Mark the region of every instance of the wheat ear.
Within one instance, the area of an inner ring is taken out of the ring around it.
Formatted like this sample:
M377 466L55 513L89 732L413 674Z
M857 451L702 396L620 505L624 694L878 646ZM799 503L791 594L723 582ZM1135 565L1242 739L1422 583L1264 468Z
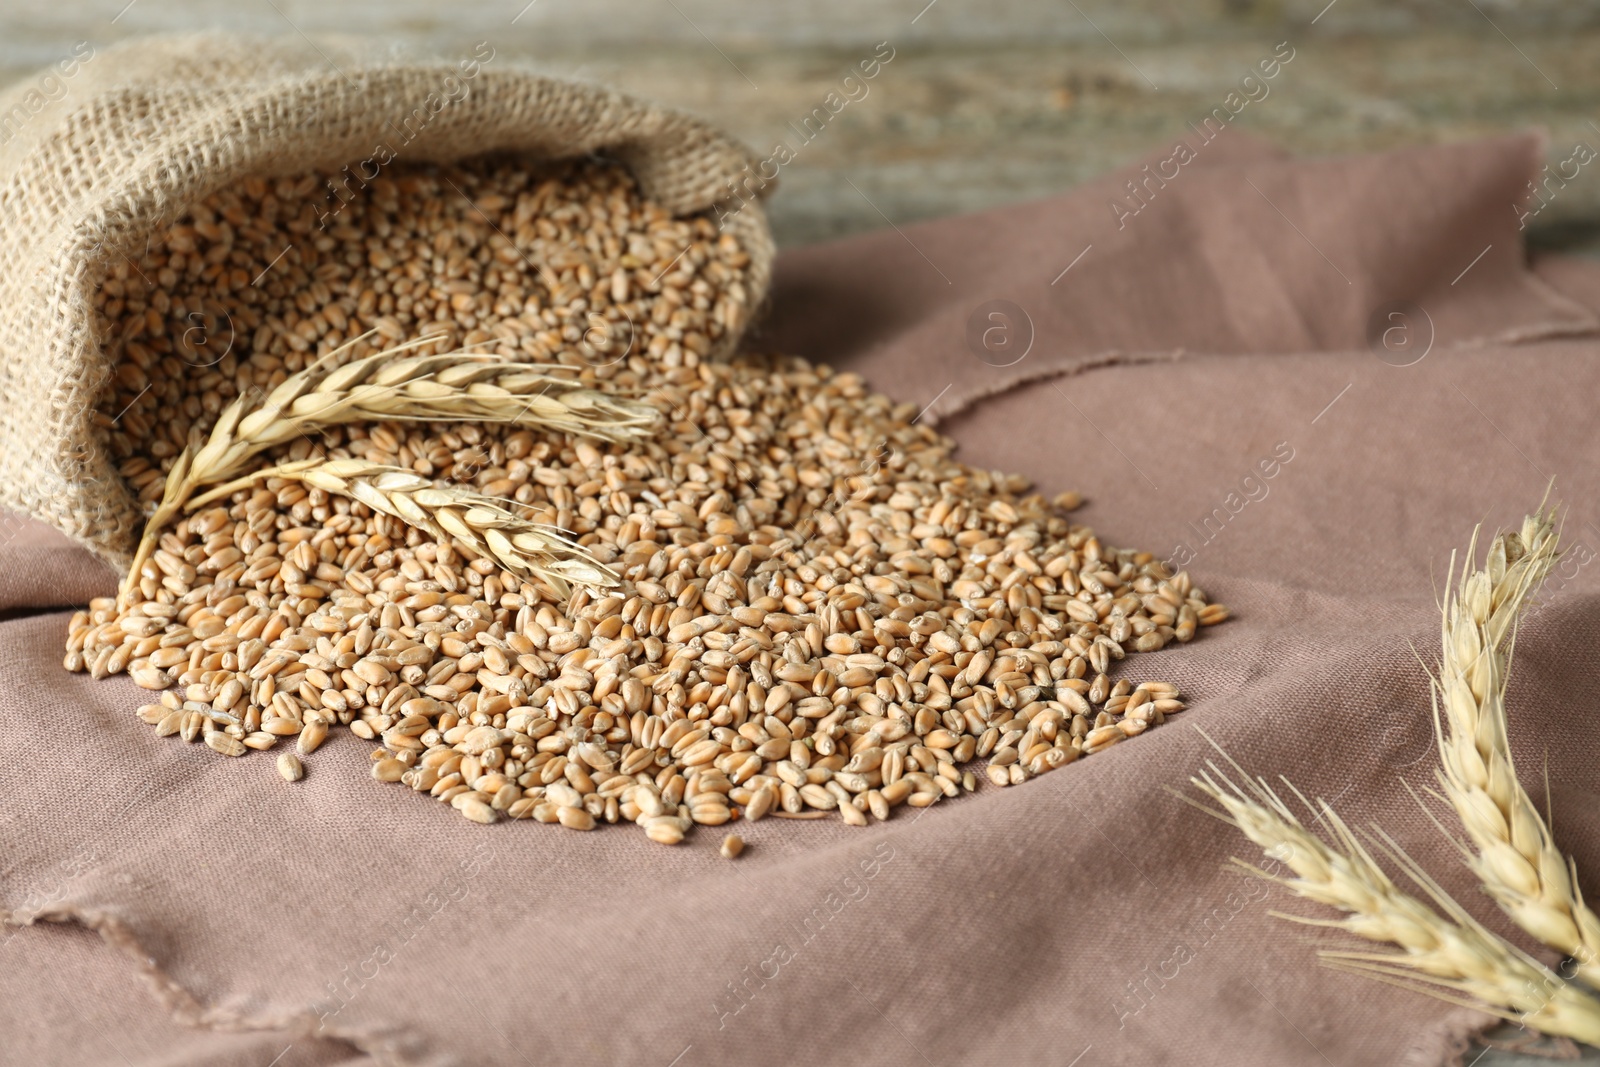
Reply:
M536 365L511 363L469 349L433 355L404 355L437 339L422 338L340 365L337 360L369 334L351 340L284 381L258 400L241 396L222 411L203 446L193 441L177 458L167 475L162 499L146 523L123 588L124 596L133 586L160 533L198 489L241 475L248 460L265 450L320 428L351 422L397 420L492 421L618 440L640 437L659 419L659 412L645 404L583 388Z
M1442 610L1442 658L1433 696L1442 765L1439 776L1444 796L1457 813L1473 847L1462 852L1487 891L1517 925L1544 944L1578 960L1577 975L1590 986L1600 988L1600 918L1585 905L1572 866L1557 849L1548 826L1517 779L1507 739L1506 687L1516 619L1558 559L1558 536L1551 513L1528 516L1519 533L1502 534L1492 541L1483 570L1470 571L1477 543L1476 532L1458 583Z
M1232 763L1247 785L1242 787L1210 761L1208 770L1190 781L1221 808L1200 807L1238 828L1270 857L1287 866L1295 876L1283 877L1235 858L1233 862L1253 874L1278 883L1299 896L1340 909L1343 919L1319 919L1274 913L1278 917L1310 925L1334 927L1368 940L1395 945L1399 951L1371 952L1330 950L1319 953L1327 965L1361 974L1553 1034L1600 1045L1600 1001L1581 986L1570 984L1478 923L1380 830L1372 836L1374 846L1403 870L1432 899L1434 907L1398 888L1329 804L1300 800L1321 816L1331 842L1308 830L1264 781L1250 777Z
M520 518L512 509L516 504L453 486L440 487L413 471L351 459L311 458L262 469L198 495L186 504L190 512L265 478L292 480L355 500L427 532L440 541L456 539L474 552L521 576L546 582L561 596L567 596L570 583L597 590L618 584L617 576L578 545L567 539L554 527Z

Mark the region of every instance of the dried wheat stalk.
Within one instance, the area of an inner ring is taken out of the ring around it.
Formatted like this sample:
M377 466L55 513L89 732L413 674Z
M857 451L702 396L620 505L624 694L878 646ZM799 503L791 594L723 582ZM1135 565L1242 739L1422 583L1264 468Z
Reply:
M356 460L312 458L258 470L193 498L186 507L191 511L264 478L290 479L359 501L378 512L394 516L442 541L454 538L477 554L494 561L513 573L547 582L564 597L569 583L591 588L605 588L618 584L615 574L553 528L522 519L502 501L457 487L439 487L413 471Z
M1558 535L1551 513L1543 512L1526 518L1520 532L1495 537L1483 570L1469 571L1478 540L1475 532L1455 595L1443 608L1442 653L1439 677L1434 680L1435 717L1443 766L1439 774L1445 797L1457 813L1474 847L1463 851L1482 884L1518 926L1543 943L1578 960L1578 976L1591 986L1600 987L1600 918L1585 905L1573 869L1554 844L1550 829L1517 779L1507 739L1505 693L1515 620L1556 562Z
M1396 945L1398 952L1325 951L1320 954L1329 966L1355 972L1550 1033L1600 1045L1600 1001L1583 987L1570 984L1478 923L1380 830L1372 836L1373 845L1399 867L1432 899L1434 907L1396 887L1330 805L1302 800L1328 826L1331 843L1307 829L1263 780L1251 778L1229 759L1247 785L1242 787L1215 765L1191 781L1221 808L1199 807L1233 825L1295 874L1284 878L1237 859L1234 863L1299 895L1346 912L1344 919L1319 919L1273 913L1291 921L1341 929L1368 940Z
M137 578L163 527L175 517L198 489L239 475L250 457L325 426L361 421L410 420L491 421L619 440L639 436L658 419L658 412L644 404L579 387L569 379L554 376L535 365L504 362L471 350L420 356L404 354L436 340L424 337L339 366L338 358L370 335L361 335L287 379L258 401L241 395L222 412L202 447L193 442L178 456L167 476L162 499L146 524L123 590Z

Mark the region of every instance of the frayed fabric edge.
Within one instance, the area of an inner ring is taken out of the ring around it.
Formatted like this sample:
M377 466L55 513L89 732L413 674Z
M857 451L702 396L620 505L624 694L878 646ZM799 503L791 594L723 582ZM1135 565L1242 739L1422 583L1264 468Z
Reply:
M1027 385L1056 378L1073 376L1090 371L1115 366L1126 366L1175 362L1186 357L1187 350L1176 349L1168 352L1146 353L1128 353L1117 350L1110 350L1076 358L1063 364L1038 366L1035 370L1018 373L999 381L958 394L953 398L952 404L939 411L941 397L936 399L923 414L922 421L931 426L938 426L943 420L964 413L983 401Z
M1180 348L1162 352L1129 352L1109 350L1075 358L1061 364L1039 366L1032 370L957 394L947 402L942 394L917 420L936 427L945 420L966 413L984 401L1028 385L1112 367L1176 363L1187 359L1256 354L1199 351ZM1561 323L1533 323L1495 334L1460 339L1439 347L1440 352L1473 350L1493 345L1524 346L1600 335L1600 319L1592 316L1589 321ZM1309 355L1317 353L1288 352L1283 355ZM1323 354L1338 354L1336 349Z
M41 929L44 923L77 925L98 934L104 944L132 963L157 1001L175 1023L191 1029L224 1033L277 1032L290 1039L340 1043L379 1067L446 1067L451 1061L425 1054L422 1040L401 1030L368 1028L335 1028L324 1025L312 1011L271 1014L252 1014L206 1004L168 973L146 949L131 926L120 917L106 912L71 906L56 906L28 912L0 910L0 926Z

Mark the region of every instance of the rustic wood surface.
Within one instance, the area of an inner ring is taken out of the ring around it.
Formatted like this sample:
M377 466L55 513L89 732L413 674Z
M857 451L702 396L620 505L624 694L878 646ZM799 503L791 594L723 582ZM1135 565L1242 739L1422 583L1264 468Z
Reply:
M1363 151L1536 127L1548 131L1551 163L1566 158L1578 142L1600 150L1600 0L1205 0L1193 4L1152 0L904 0L794 0L780 5L708 0L504 0L474 3L404 0L5 0L0 6L0 80L8 82L67 54L79 40L102 46L142 33L219 27L274 34L378 36L403 48L449 54L488 40L500 55L538 63L551 73L598 81L706 116L763 152L823 100L849 67L887 41L895 53L863 98L849 106L785 168L770 213L779 241L790 245L1053 194L1167 143L1191 121L1210 111L1254 62L1287 40L1297 52L1266 98L1242 112L1237 125L1305 155ZM1600 173L1586 169L1544 210L1529 231L1531 244L1600 256ZM1500 1050L1473 1051L1474 1067L1533 1067L1550 1062Z
M1213 0L1209 2L972 0L808 0L780 5L739 4L723 0L512 0L467 4L386 0L70 0L41 5L9 0L0 10L0 76L8 80L62 56L80 39L100 45L150 31L225 27L265 33L377 35L404 48L451 53L487 39L500 54L536 61L551 72L600 81L704 115L763 151L820 102L850 66L887 40L896 52L863 99L845 109L783 172L771 217L780 242L788 245L1056 193L1160 145L1218 104L1250 65L1287 39L1297 52L1266 98L1240 114L1237 126L1305 154L1326 154L1463 138L1535 125L1549 131L1551 162L1566 158L1580 140L1600 150L1600 2L1488 0L1302 0ZM1543 211L1531 230L1533 243L1600 253L1600 179L1586 170Z

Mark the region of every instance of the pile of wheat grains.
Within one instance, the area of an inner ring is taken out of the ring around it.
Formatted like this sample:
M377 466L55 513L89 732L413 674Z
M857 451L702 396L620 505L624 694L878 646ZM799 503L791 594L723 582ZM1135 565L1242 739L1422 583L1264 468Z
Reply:
M1020 479L968 468L951 459L953 444L853 376L790 357L705 358L746 316L742 251L706 219L671 219L641 199L620 168L588 161L539 170L508 162L397 171L345 206L326 233L316 228L316 180L247 183L211 199L154 241L144 260L115 267L100 294L106 339L121 368L101 408L108 443L130 484L150 503L193 426L204 429L234 394L267 387L370 328L376 343L440 330L439 348L492 340L489 353L562 366L575 381L649 403L662 418L648 439L621 444L490 424L382 423L338 427L267 453L261 464L319 454L397 466L519 503L529 518L562 527L618 576L617 586L563 595L349 499L290 480L266 479L165 529L123 607L105 598L72 619L65 666L101 677L123 672L162 696L137 712L146 723L229 756L279 749L277 771L295 782L307 756L339 725L372 743L371 775L435 797L477 822L526 817L586 831L601 822L637 821L654 841L677 844L695 824L837 815L855 826L975 788L974 758L995 785L1016 784L1141 733L1184 707L1175 685L1108 677L1127 652L1152 652L1228 615L1150 554L1111 547L1065 517L1071 494L1047 502ZM219 358L219 323L234 343Z

